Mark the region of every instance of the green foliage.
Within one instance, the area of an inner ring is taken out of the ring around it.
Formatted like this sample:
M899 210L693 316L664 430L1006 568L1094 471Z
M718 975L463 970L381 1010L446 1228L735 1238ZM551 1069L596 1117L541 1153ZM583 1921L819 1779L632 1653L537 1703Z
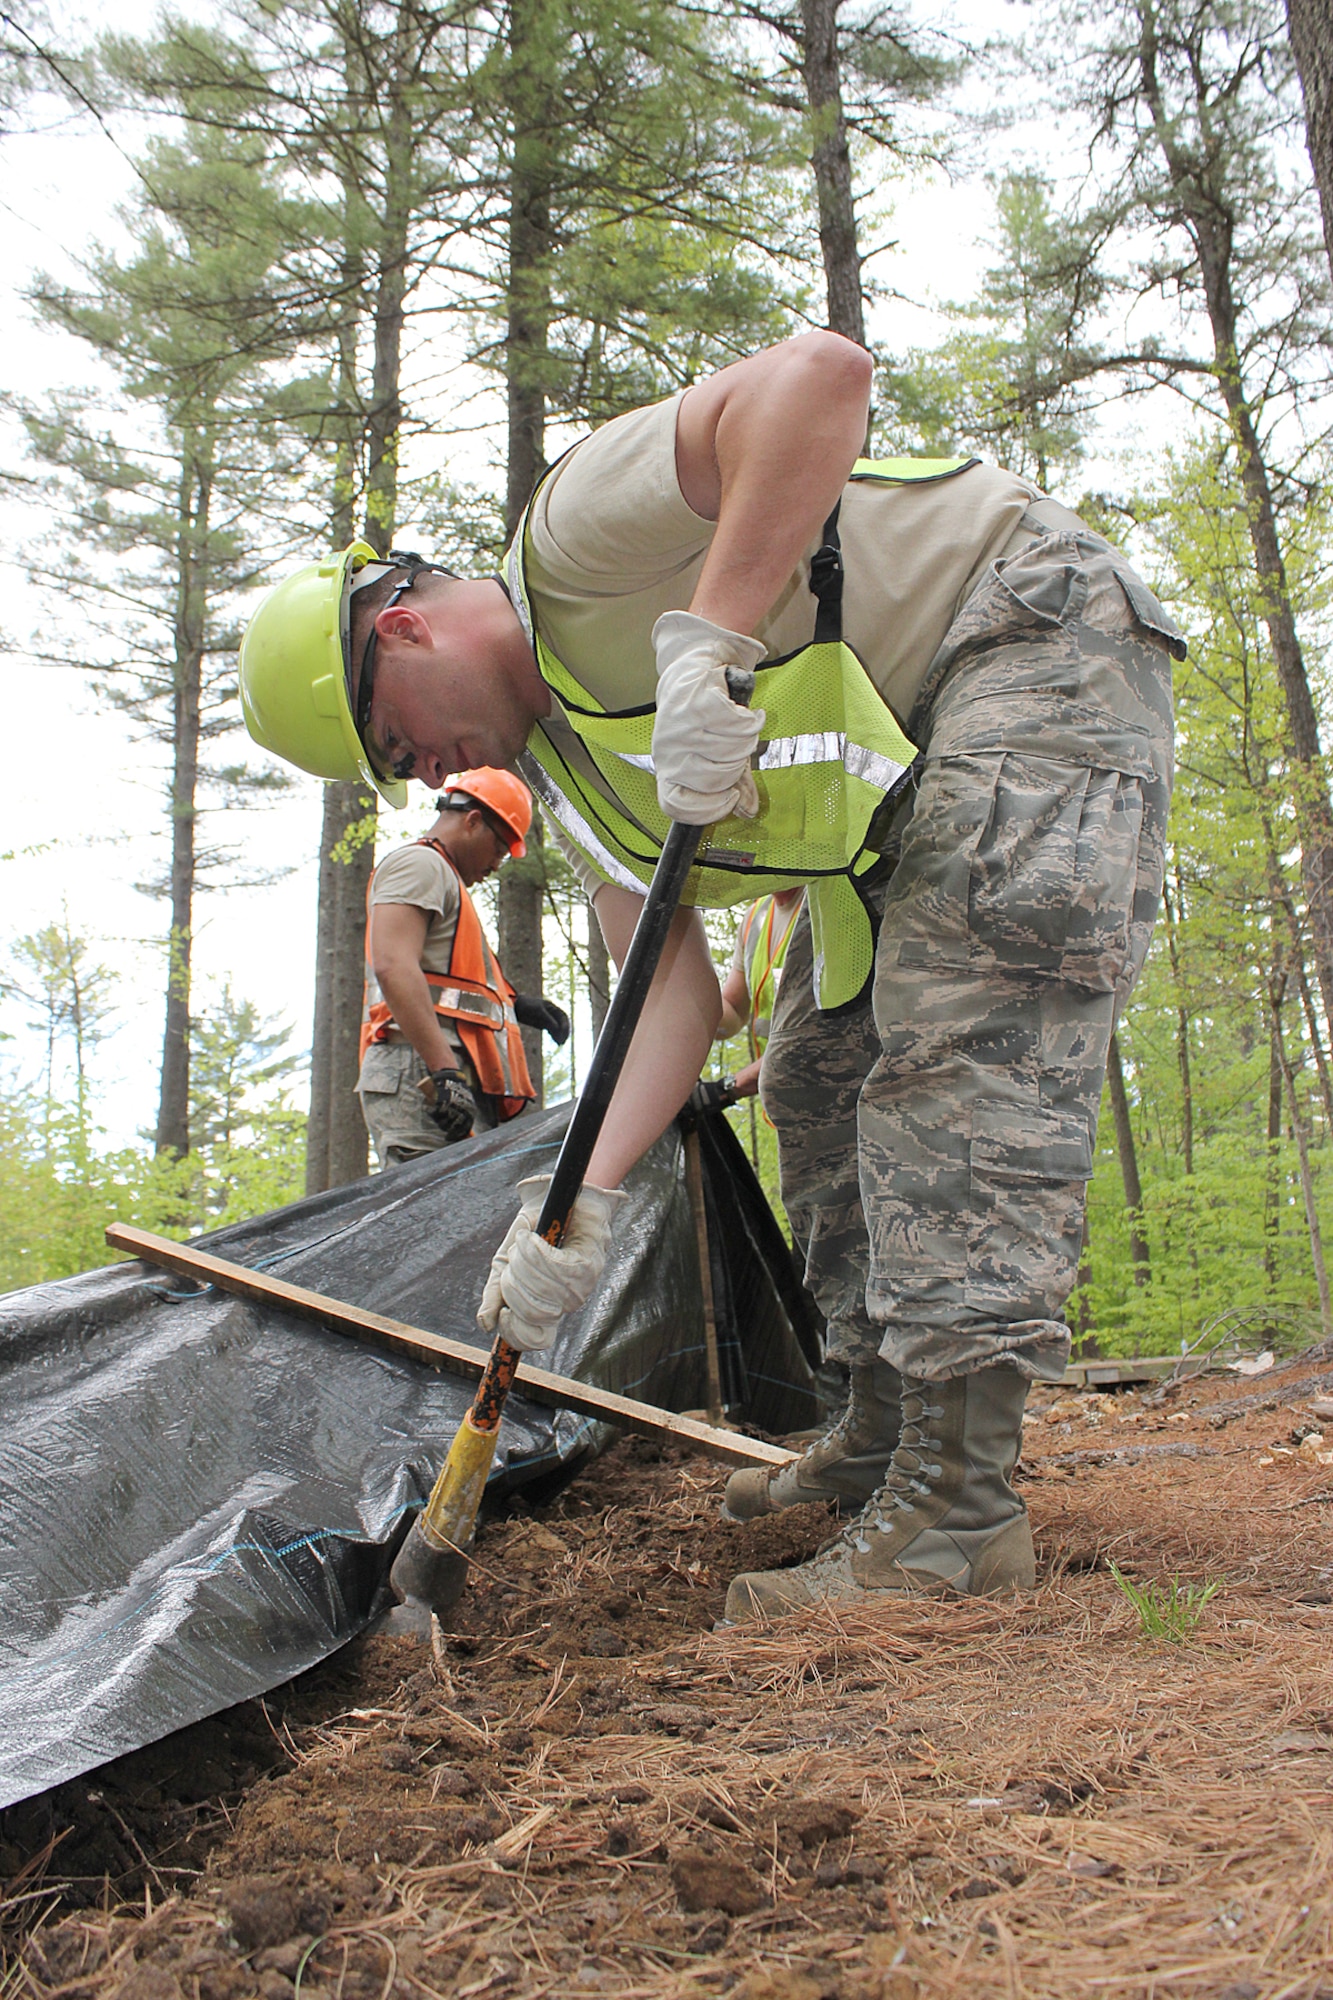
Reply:
M1138 1614L1141 1634L1146 1638L1180 1644L1193 1636L1209 1603L1221 1588L1221 1579L1214 1579L1202 1585L1182 1585L1176 1576L1166 1583L1135 1584L1112 1562L1109 1567L1117 1588Z
M112 1004L107 969L89 967L87 941L50 926L60 945L50 1005L51 1035L41 1096L14 1083L0 1086L0 1290L61 1277L111 1261L103 1231L117 1219L177 1238L252 1216L296 1199L304 1192L305 1114L292 1109L282 1090L300 1071L301 1061L286 1048L291 1029L265 1019L226 985L215 1005L191 1022L191 1124L196 1146L183 1158L137 1146L106 1150L88 1106L96 1104L96 1073L77 1070L73 1102L63 1102L65 1079L76 1062L87 1063L95 1051L96 1024ZM70 965L84 973L82 1024L70 1017Z
M1131 502L1158 590L1189 630L1191 656L1175 670L1178 770L1169 832L1167 898L1145 969L1120 1028L1144 1200L1141 1227L1149 1249L1149 1278L1137 1284L1110 1108L1103 1119L1090 1200L1090 1247L1071 1317L1108 1353L1180 1351L1214 1321L1221 1339L1228 1314L1244 1314L1277 1347L1318 1320L1319 1303L1301 1181L1301 1138L1306 1139L1315 1223L1326 1241L1333 1232L1333 1132L1311 1022L1324 1034L1320 997L1305 969L1310 951L1299 866L1300 770L1288 754L1284 705L1266 623L1267 597L1255 579L1246 508L1229 439L1204 433L1181 451L1164 456L1160 483ZM1319 487L1307 497L1292 496L1282 522L1289 587L1308 632L1327 630L1329 503ZM1278 1035L1292 1074L1295 1113L1277 1064Z
M102 1151L85 1139L76 1117L62 1111L47 1119L40 1104L22 1091L0 1089L0 1291L56 1279L117 1260L103 1237L107 1225L118 1220L176 1239L251 1216L300 1197L304 1186L304 1115L286 1108L254 1115L246 1144L214 1146L181 1159L133 1147Z
M364 803L370 808L363 815L347 824L338 840L328 849L331 862L345 866L351 863L360 851L375 842L379 826L377 802L367 793Z
M431 551L435 560L465 577L494 574L500 567L506 547L503 516L491 495L436 473L413 486L410 503L413 535L420 532L422 547Z
M1254 1327L1265 1327L1265 1344L1283 1349L1294 1330L1317 1338L1318 1308L1294 1144L1285 1138L1270 1145L1251 1131L1221 1132L1196 1148L1194 1173L1185 1175L1178 1158L1146 1143L1139 1154L1144 1181L1143 1225L1150 1252L1150 1281L1136 1286L1130 1250L1130 1224L1108 1110L1090 1194L1088 1277L1069 1308L1072 1323L1086 1323L1105 1355L1171 1354L1193 1345L1209 1322L1218 1323L1216 1345L1226 1338L1227 1316L1246 1311ZM1316 1190L1322 1225L1333 1241L1333 1159L1318 1156ZM1144 1071L1138 1088L1149 1090L1158 1072Z
M978 298L946 309L965 324L936 349L914 352L900 365L883 361L877 379L879 448L889 452L918 451L930 454L976 451L1047 487L1069 478L1082 459L1090 403L1084 383L1105 365L1090 330L1104 291L1087 226L1055 209L1049 182L1031 169L1007 173L995 186L996 227L992 242L998 260L986 271Z
M298 1061L287 1047L292 1031L287 1025L265 1020L250 1000L237 1000L228 980L218 1001L191 1023L190 1123L196 1146L202 1150L234 1149L257 1122L275 1114L255 1108L251 1094L292 1078Z
M34 1017L31 1023L43 1036L46 1116L53 1116L58 1074L57 1065L62 1044L69 1042L75 1077L77 1116L81 1126L86 1122L86 1082L88 1058L108 1032L107 1021L115 1006L109 991L115 976L107 966L92 962L89 942L71 931L67 911L60 921L15 941L9 973L0 976L0 998L16 1001Z

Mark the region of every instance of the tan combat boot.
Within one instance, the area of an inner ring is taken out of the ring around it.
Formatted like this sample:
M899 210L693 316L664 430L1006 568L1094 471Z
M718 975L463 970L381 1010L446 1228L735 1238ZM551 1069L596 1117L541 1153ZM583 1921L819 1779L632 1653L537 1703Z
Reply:
M725 1489L721 1519L736 1525L790 1507L816 1501L837 1501L844 1512L854 1511L866 1503L883 1482L899 1436L901 1376L889 1363L877 1358L872 1362L852 1366L848 1406L836 1424L808 1447L796 1461L775 1471L761 1467L741 1469L731 1475Z
M916 1591L986 1595L1031 1588L1036 1578L1027 1510L1009 1482L1019 1449L1027 1380L1010 1366L998 1366L938 1384L902 1377L902 1433L880 1490L810 1561L791 1569L740 1575L730 1585L724 1617L729 1622L776 1616L829 1601L866 1600L881 1592Z

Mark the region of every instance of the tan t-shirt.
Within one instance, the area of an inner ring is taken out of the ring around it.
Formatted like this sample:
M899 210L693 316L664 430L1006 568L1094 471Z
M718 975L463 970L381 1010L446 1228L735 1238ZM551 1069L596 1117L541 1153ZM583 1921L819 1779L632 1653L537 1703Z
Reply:
M447 974L452 954L462 891L458 875L435 849L415 843L391 851L377 864L371 878L369 901L372 908L381 903L411 905L428 912L428 924L420 961L423 972ZM368 958L366 970L368 1004L377 1004L384 999ZM441 1027L456 1054L462 1047L451 1022L441 1020Z
M556 656L604 707L617 710L653 701L656 679L651 627L663 610L688 607L715 525L694 513L680 492L675 456L677 397L615 419L574 447L546 478L531 509L527 580L537 629ZM951 478L922 486L847 485L838 520L845 565L844 634L898 720L905 724L932 658L959 608L991 562L1005 552L1038 488L1010 473L982 464ZM785 656L812 641L817 606L807 583L817 538L757 631L769 657Z

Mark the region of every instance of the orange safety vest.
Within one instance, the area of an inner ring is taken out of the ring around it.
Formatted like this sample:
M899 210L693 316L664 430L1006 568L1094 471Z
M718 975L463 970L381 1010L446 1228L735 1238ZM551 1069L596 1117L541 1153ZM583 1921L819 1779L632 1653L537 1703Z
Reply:
M447 973L424 972L438 1014L454 1023L483 1091L501 1123L514 1117L536 1098L513 1005L513 991L487 941L478 916L460 876L459 912ZM360 1042L361 1058L372 1043L387 1041L394 1019L388 1003L380 1001L365 1007ZM458 873L441 843L424 838L416 844L431 847ZM368 967L371 962L369 886L365 951Z

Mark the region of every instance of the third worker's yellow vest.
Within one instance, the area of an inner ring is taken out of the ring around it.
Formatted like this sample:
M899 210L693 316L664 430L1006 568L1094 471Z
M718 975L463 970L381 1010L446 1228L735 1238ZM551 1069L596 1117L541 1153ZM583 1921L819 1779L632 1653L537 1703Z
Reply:
M736 949L745 975L749 1007L746 1029L751 1059L761 1056L769 1036L773 1009L790 939L800 912L801 899L797 898L788 911L780 912L773 897L765 897L751 906L743 919Z
M916 752L842 633L843 567L835 508L811 564L810 587L818 602L813 642L790 655L760 662L753 703L766 712L753 772L761 801L757 819L730 818L713 827L682 901L703 909L730 906L800 882L806 885L811 918L816 1000L824 1011L849 1006L861 997L873 967L875 924L857 885L879 857L866 843L872 822L884 801L900 787ZM670 823L658 805L651 751L653 705L612 712L601 707L546 644L533 615L524 572L527 524L526 512L511 546L506 582L543 677L607 790L567 759L541 720L528 738L524 775L574 846L606 879L640 892L650 880ZM956 476L977 460L908 460L857 461L851 478L893 484L921 483Z

